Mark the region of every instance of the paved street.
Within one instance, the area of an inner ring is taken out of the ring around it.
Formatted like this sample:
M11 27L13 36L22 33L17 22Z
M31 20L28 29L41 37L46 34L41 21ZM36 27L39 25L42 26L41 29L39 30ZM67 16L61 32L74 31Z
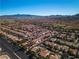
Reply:
M22 51L18 51L15 53L13 49L13 47L11 47L11 44L7 42L7 40L0 38L0 45L9 55L11 59L28 59L27 55Z

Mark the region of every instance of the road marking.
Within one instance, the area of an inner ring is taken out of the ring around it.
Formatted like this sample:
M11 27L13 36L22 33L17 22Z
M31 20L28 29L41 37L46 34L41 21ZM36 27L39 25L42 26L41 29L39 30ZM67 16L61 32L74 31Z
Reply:
M14 55L15 55L20 59L22 58L20 57L14 52L13 51Z

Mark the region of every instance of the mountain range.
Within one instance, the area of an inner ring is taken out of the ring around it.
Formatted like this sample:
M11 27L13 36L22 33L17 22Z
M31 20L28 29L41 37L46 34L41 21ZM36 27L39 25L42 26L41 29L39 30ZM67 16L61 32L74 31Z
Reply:
M56 15L44 16L35 15L23 14L18 14L14 15L6 15L0 16L1 21L2 20L5 19L9 19L22 20L59 20L72 21L78 20L79 22L79 14L71 15Z

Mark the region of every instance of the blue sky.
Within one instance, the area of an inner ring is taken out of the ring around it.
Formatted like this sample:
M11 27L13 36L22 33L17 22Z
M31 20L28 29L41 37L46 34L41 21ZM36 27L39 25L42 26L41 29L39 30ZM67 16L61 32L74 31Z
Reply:
M74 14L79 13L79 0L0 0L0 15L4 15L17 14L26 14L39 15L58 15L56 14L61 15L70 15Z

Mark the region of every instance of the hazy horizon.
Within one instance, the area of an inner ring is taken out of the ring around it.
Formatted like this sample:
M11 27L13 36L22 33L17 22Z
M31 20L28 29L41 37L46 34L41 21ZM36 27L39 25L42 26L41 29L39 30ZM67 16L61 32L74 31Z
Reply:
M79 13L75 13L77 14L55 14L47 15L43 15L31 14L10 14L0 15L0 16L4 16L13 15L30 15L41 16L50 16L54 15L57 16L55 15L67 16L72 16L78 14L79 14Z

